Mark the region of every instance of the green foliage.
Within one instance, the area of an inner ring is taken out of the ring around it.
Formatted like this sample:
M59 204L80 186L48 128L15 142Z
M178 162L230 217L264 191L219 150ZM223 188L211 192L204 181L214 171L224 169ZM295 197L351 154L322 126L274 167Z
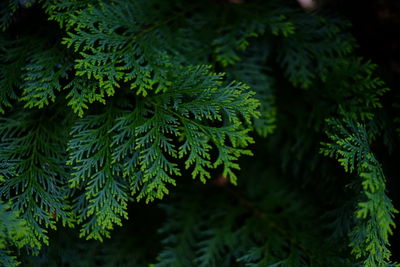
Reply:
M98 85L95 81L87 79L83 77L79 77L70 81L63 89L70 90L66 97L68 99L70 99L67 106L71 106L74 112L80 117L82 117L85 109L88 109L88 104L95 102L99 102L105 104L105 96L103 92L99 89Z
M258 37L268 31L275 35L282 35L286 37L294 33L294 26L292 22L288 21L285 16L277 12L264 10L269 14L266 17L265 13L258 12L255 14L256 18L248 16L248 10L243 10L239 7L231 12L227 12L223 18L223 26L219 28L219 32L218 37L213 40L212 44L214 48L214 52L215 60L221 63L224 67L238 63L241 59L240 51L245 51L251 43L249 39ZM229 21L234 21L236 16L241 16L245 19L237 23L226 23Z
M0 262L3 266L7 267L18 266L20 263L12 250L16 248L21 248L29 243L28 237L28 233L29 229L26 221L18 216L17 212L13 211L9 203L4 203L0 200ZM0 182L3 182L5 177L9 175L12 171L10 169L10 163L0 159Z
M394 232L397 200L394 177L399 174L393 159L397 154L399 140L390 123L397 118L391 111L392 100L375 64L354 55L355 41L349 33L350 23L331 14L307 13L282 1L244 1L238 5L229 1L95 0L44 0L32 1L8 0L0 4L0 257L0 265L15 266L20 261L27 266L204 266L389 266L396 265L389 241Z
M379 98L389 90L384 83L376 74L377 65L370 62L369 61L365 62L360 58L353 58L350 60L342 61L335 65L335 69L326 77L326 81L328 94L332 89L337 88L334 92L335 96L332 96L337 102L340 107L340 110L344 110L347 116L351 117L354 119L362 121L374 119L373 118L377 108L383 108Z
M19 86L21 82L22 69L26 62L26 58L28 51L26 44L26 39L13 41L7 40L5 34L0 34L0 59L1 57L0 66L0 86L2 90L0 92L0 113L4 113L6 108L12 107L11 101L18 97L15 92L15 87Z
M328 122L332 130L326 133L333 143L325 143L322 152L326 155L335 156L344 168L346 172L355 172L361 179L361 189L354 214L356 221L354 228L350 234L352 252L357 258L361 258L366 266L383 266L389 263L388 261L391 254L389 248L389 235L393 233L393 228L395 225L393 218L394 214L398 212L393 206L390 200L386 194L386 180L381 165L370 150L368 134L365 127L359 123L355 123L349 120L343 122L333 119Z
M154 215L158 212L153 207L146 205L146 207L130 209L131 212L143 215L147 213L152 216L137 216L133 222L128 224L125 223L123 227L114 231L110 239L105 239L104 242L82 240L73 229L66 229L52 233L50 239L51 246L42 248L42 253L38 256L24 256L22 263L23 266L38 267L48 267L69 266L86 267L97 266L108 267L123 266L127 267L144 266L148 266L149 258L153 258L157 253L157 245L159 237L150 234L156 232L158 225L153 223L157 221ZM141 230L146 228L146 231Z
M143 177L139 184L144 184L138 196L138 200L146 196L146 201L151 201L155 198L162 198L168 191L164 183L174 183L170 175L181 175L177 164L169 162L168 157L184 159L185 169L192 168L192 178L199 178L204 184L210 176L208 169L223 165L223 175L230 177L232 183L236 183L236 177L233 170L240 168L236 162L241 154L250 155L250 151L243 148L254 142L248 135L249 129L244 128L241 119L248 123L257 112L258 102L250 97L254 94L247 91L247 87L238 83L223 84L221 75L210 73L207 67L198 67L184 71L175 80L176 88L170 92L147 98L141 105L136 106L133 112L129 111L117 119L117 123L114 129L121 129L115 140L117 146L116 153L116 160L127 158L126 167L126 173L135 177ZM219 153L215 159L210 158L211 150L214 146ZM140 189L133 183L131 187L134 193ZM178 148L173 141L174 137L179 144ZM133 140L123 144L123 140ZM151 192L156 188L158 192Z
M43 51L35 53L30 59L30 61L23 69L24 72L23 83L21 87L23 91L22 96L19 100L26 101L25 107L31 108L36 106L40 108L49 105L49 103L55 101L55 91L61 91L61 86L60 82L61 78L66 78L68 69L70 68L70 64L64 59L65 56L62 50L58 49L57 46ZM50 58L53 61L49 61Z
M169 13L167 9L158 14L156 9L152 7L154 1L139 1L126 5L121 1L116 3L110 4L102 3L97 6L90 6L74 13L68 19L67 26L74 31L68 31L68 37L62 42L69 47L73 47L75 52L79 53L79 58L75 62L76 75L91 77L97 80L102 91L109 96L113 95L116 89L121 87L121 83L130 83L129 89L136 89L137 94L147 95L149 90L153 90L157 93L165 91L173 83L168 76L174 61L162 47L165 36L162 30L162 25L180 15L180 12L167 19L163 13ZM155 17L160 21L153 21ZM121 30L120 35L116 30Z
M128 198L125 185L121 178L121 168L120 164L112 164L111 150L112 138L110 131L113 121L118 114L118 112L110 106L105 112L99 115L95 115L87 116L77 121L73 127L71 132L72 138L68 143L69 156L68 165L73 165L73 171L69 180L70 188L76 188L81 190L85 190L84 195L76 199L75 208L78 214L78 223L87 220L83 226L81 232L81 236L87 236L88 239L93 238L102 240L103 235L109 235L107 230L112 229L113 224L121 225L121 217L127 218L126 206Z
M5 0L7 1L2 1L0 11L0 29L3 31L7 29L11 23L13 18L14 13L20 8L19 1L20 0Z
M26 236L28 236L28 228L26 223L23 219L19 218L17 214L10 209L10 205L0 202L0 261L2 264L2 266L8 267L20 265L16 257L11 254L12 253L9 249L13 247L21 248L27 244Z
M65 135L65 124L55 121L56 117L47 117L33 113L28 114L21 111L8 118L1 118L0 129L2 148L0 155L0 160L7 163L7 172L0 190L0 194L11 202L14 210L21 212L21 217L28 221L29 231L29 246L40 248L42 243L48 244L47 229L56 229L56 221L60 220L65 224L71 224L71 215L68 210L67 193L64 185L67 173L63 160L65 156L65 146L63 142Z
M19 218L16 213L10 210L10 205L6 204L0 203L0 261L2 265L7 267L11 266L15 266L19 265L16 256L12 256L9 249L14 246L20 248L27 244L25 237L28 235L28 229L25 221Z
M296 22L294 26L296 29L295 33L282 40L279 52L278 59L281 65L285 70L285 74L290 82L299 87L307 89L313 84L313 80L317 78L324 80L332 68L336 67L344 58L352 52L353 46L353 39L342 30L348 25L344 22L333 18L317 16L311 16L307 17L297 14L291 14Z
M248 134L249 130L243 127L241 118L250 123L258 103L242 84L234 83L223 85L220 75L210 73L207 67L184 70L175 80L176 90L146 98L134 106L129 105L122 110L110 107L100 114L87 116L77 121L71 132L72 138L67 146L70 153L68 164L74 166L70 183L71 187L85 190L85 198L78 201L77 206L80 210L82 220L94 214L93 220L84 225L82 236L89 234L87 238L96 238L100 239L106 229L112 229L112 224L121 225L121 217L127 218L126 208L129 190L138 201L144 198L147 202L162 198L169 192L168 184L176 185L174 177L181 175L182 171L176 160L182 158L186 169L191 169L193 178L199 178L204 184L210 176L209 170L223 165L223 174L230 177L232 182L236 184L236 177L233 171L239 169L238 158L241 154L250 155L250 151L243 148L254 141ZM214 160L210 156L212 148L217 149L218 153Z
M318 228L318 220L315 216L315 211L305 203L299 202L296 190L287 188L285 177L278 177L271 173L261 173L256 169L246 169L247 178L246 187L241 189L252 197L248 199L234 190L223 188L207 188L208 195L199 195L190 202L185 202L180 195L171 204L163 206L168 219L160 230L165 237L163 241L164 249L160 252L156 266L299 266L314 264L322 266L342 266L343 262L334 254L338 251L333 248L323 247L328 244L316 244L314 239L319 235L324 235L322 229ZM267 175L270 179L262 186L258 185L257 180ZM281 210L277 214L276 209Z
M253 125L257 133L261 136L265 137L273 132L276 126L276 111L274 85L274 78L268 74L269 69L265 65L269 56L269 50L267 49L261 53L258 52L258 46L254 45L249 48L242 60L235 65L228 69L228 73L232 76L233 79L239 80L244 82L252 88L256 93L255 97L261 102L260 108L259 110L261 115L253 120ZM260 45L268 47L268 43L262 42Z

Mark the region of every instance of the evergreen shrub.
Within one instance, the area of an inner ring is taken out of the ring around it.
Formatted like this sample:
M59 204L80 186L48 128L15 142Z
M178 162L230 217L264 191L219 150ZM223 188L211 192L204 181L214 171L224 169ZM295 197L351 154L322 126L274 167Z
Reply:
M306 12L291 1L153 0L1 0L0 9L0 265L5 266L278 266L395 266L389 241L395 227L394 216L397 212L390 198L389 185L397 173L389 159L395 158L399 139L392 107L396 98L383 100L389 91L380 77L377 65L358 55L348 22L336 15L325 12Z

